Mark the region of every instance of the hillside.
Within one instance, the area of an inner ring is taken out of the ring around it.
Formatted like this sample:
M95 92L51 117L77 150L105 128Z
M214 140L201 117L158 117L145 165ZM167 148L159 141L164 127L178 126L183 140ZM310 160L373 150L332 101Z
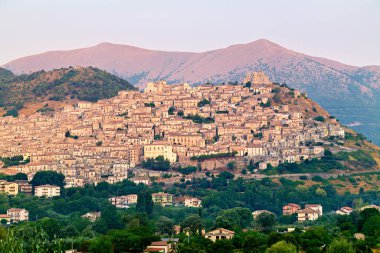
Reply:
M125 80L115 76L97 68L90 67L84 68L81 67L77 68L68 67L70 68L55 69L47 72L42 70L28 75L25 74L18 76L13 75L12 72L2 69L0 73L0 106L6 107L8 110L19 110L23 108L26 103L41 103L49 100L58 101L63 101L67 99L73 99L89 101L95 101L115 96L119 90L130 90L137 89Z
M354 67L327 59L310 56L290 50L267 40L258 40L251 43L231 46L226 48L199 53L154 51L130 46L105 43L92 47L73 50L48 52L15 60L4 65L4 67L19 74L43 69L47 70L71 66L94 66L120 76L141 87L149 80L154 80L164 79L170 82L187 82L196 84L208 81L213 82L225 82L229 80L242 81L246 72L262 70L268 74L271 80L278 82L284 82L293 87L307 92L309 96L319 103L332 114L338 117L345 124L356 122L352 128L363 133L376 142L380 144L380 138L376 131L376 125L380 124L380 104L380 66Z
M12 72L6 69L2 68L0 68L0 83L8 82L12 80L16 77Z

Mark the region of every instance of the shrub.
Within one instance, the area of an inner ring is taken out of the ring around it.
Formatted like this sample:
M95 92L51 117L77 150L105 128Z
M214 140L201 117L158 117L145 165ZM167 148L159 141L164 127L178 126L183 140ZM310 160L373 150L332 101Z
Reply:
M209 159L218 158L222 158L233 157L237 154L236 150L235 152L222 153L206 155L194 156L189 159L193 160L202 161Z
M174 115L175 107L170 107L168 110L168 114L170 115Z
M311 178L313 179L312 180L316 182L320 182L324 183L327 181L320 176L315 176Z
M148 102L150 103L144 103L144 106L149 107L155 107L155 104L152 102Z
M210 101L206 99L204 99L199 102L198 103L198 107L202 107L206 105L210 104Z
M322 116L320 115L314 118L315 121L325 122L325 118Z
M19 113L18 114L18 110L14 109L10 109L12 110L8 110L3 116L5 117L7 116L18 117Z

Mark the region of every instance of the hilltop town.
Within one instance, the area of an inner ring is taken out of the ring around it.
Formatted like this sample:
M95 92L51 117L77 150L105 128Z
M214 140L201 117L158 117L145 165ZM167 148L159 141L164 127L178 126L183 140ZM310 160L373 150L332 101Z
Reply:
M345 134L344 128L332 117L318 115L323 113L321 108L311 107L313 103L305 94L282 85L272 83L264 73L260 72L247 73L243 84L234 83L218 85L205 84L193 88L188 84L169 85L164 81L149 83L142 93L136 90L120 91L117 96L94 103L81 101L74 105L66 105L63 109L50 112L46 110L27 116L0 118L0 157L12 157L21 156L31 162L17 164L2 171L7 174L22 172L32 178L37 171L46 170L58 171L65 175L67 187L82 186L86 183L95 183L103 181L113 183L128 178L128 171L132 171L148 159L162 157L174 165L196 165L201 161L206 170L226 166L222 159L211 158L244 158L248 162L257 164L259 169L265 169L268 164L275 166L283 162L298 162L303 160L322 156L324 152L321 142L332 136L343 138Z
M324 161L329 165L320 171L346 168L333 159L353 160L356 170L362 162L366 169L373 168L377 164L368 151L364 153L363 149L370 147L361 137L344 127L304 93L290 88L285 84L274 83L262 72L247 73L243 83L233 82L215 85L209 83L193 87L186 83L170 85L163 81L148 84L142 92L133 89L119 91L117 96L95 102L84 101L57 103L48 102L34 113L21 114L17 117L6 116L0 119L0 192L9 201L1 206L0 220L3 226L21 227L53 220L50 215L74 213L81 223L86 223L89 230L100 234L109 229L122 228L120 214L139 212L146 214L172 212L177 216L176 221L161 215L155 224L160 240L155 237L141 243L139 252L175 252L176 247L183 247L178 235L201 236L209 243L230 243L241 228L256 229L262 233L281 227L283 235L290 235L298 229L303 237L307 235L307 226L321 218L324 212L330 215L352 217L369 209L380 210L378 205L352 200L349 192L339 196L333 186L321 184L325 179L319 176L312 177L313 184L304 173L295 175L297 180L293 181L284 177L272 181L268 176L261 180L249 180L275 169L279 172L280 166L322 163L317 166L320 170ZM216 214L212 214L214 208L219 208L224 202L230 204ZM354 237L363 240L371 233L355 233ZM163 231L159 222L169 222L167 230ZM209 221L206 227L202 228L204 213ZM366 196L371 194L360 187L359 194ZM179 211L191 214L185 218L178 216ZM236 226L232 223L244 217L245 221ZM271 220L270 225L264 227L263 220ZM239 206L246 201L249 208ZM32 202L41 204L41 208L34 206ZM98 225L104 223L105 231ZM173 239L165 238L167 232ZM223 203L218 203L219 194ZM193 212L203 213L202 217ZM357 182L352 177L349 182ZM70 225L74 216L70 216ZM195 228L193 222L199 223Z

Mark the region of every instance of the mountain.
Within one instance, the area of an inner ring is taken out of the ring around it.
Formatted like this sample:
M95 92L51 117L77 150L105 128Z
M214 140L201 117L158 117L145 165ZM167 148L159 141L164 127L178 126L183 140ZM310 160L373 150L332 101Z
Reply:
M293 87L307 92L309 96L315 100L345 124L353 123L352 127L365 134L380 145L380 138L376 129L380 122L380 66L371 66L361 67L351 66L327 59L310 56L290 50L267 40L262 39L246 44L234 45L226 48L199 53L181 52L170 52L150 50L129 46L104 43L92 47L65 51L53 51L18 59L7 63L3 67L19 74L43 69L48 70L56 68L74 66L94 66L124 78L141 87L149 80L165 79L169 82L188 82L192 84L196 84L207 81L212 82L242 81L247 71L265 71L274 82L285 82Z
M116 96L119 90L132 90L136 88L125 80L97 68L89 67L85 68L81 67L70 67L68 68L55 69L47 72L43 70L38 71L31 74L24 74L17 76L8 70L0 69L0 106L7 107L8 111L11 108L18 110L24 106L24 103L33 102L39 102L49 100L62 101L68 98L89 101L95 101Z

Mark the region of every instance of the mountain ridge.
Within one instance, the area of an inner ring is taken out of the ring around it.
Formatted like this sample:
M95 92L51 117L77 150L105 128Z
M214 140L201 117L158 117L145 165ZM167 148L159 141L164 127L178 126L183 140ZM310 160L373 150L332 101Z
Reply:
M95 49L98 50L110 49L109 47L119 48L126 49L148 53L157 53L184 54L192 56L203 54L208 54L217 52L225 50L230 50L235 48L242 47L259 46L258 50L259 49L265 46L277 49L285 50L290 53L293 53L297 55L301 55L310 58L327 66L333 68L337 70L343 70L359 68L380 68L380 66L376 65L356 66L346 64L336 60L332 60L328 58L324 57L313 56L302 53L289 49L271 41L266 39L260 39L248 43L236 44L221 48L217 49L209 50L198 52L188 52L179 50L177 51L168 51L162 50L148 49L136 46L130 45L126 45L117 43L105 42L99 43L93 46L85 47L76 49L58 50L52 50L40 53L19 58L11 61L2 65L2 67L6 68L17 74L22 74L28 72L32 72L37 71L43 68L37 67L28 69L17 66L25 60L48 55L49 54L72 53L76 53L90 51ZM51 67L47 66L45 70L53 69L58 67Z
M208 82L221 83L229 81L236 81L241 82L247 72L256 71L265 71L273 82L284 82L306 93L346 124L355 121L363 123L354 129L366 134L372 139L380 143L380 139L376 132L376 125L380 123L380 118L375 115L380 115L380 98L380 66L365 66L361 67L348 65L340 62L315 56L311 56L291 50L266 39L261 39L245 44L238 44L219 49L199 52L162 51L106 42L90 47L72 50L56 51L47 52L14 60L4 65L6 69L19 73L73 66L93 66L107 71L125 79L141 88L149 81L166 80L170 83L187 82L193 84Z

